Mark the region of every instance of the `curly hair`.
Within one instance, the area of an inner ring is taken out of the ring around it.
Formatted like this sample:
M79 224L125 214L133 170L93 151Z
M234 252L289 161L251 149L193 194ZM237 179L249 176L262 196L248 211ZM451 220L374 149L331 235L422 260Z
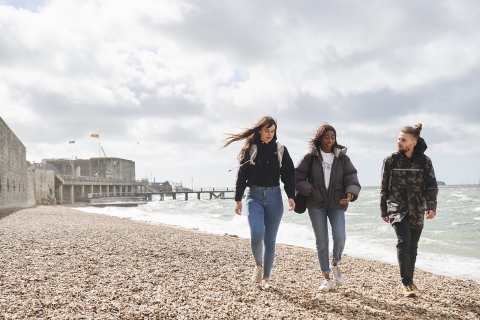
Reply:
M224 148L236 141L245 140L245 142L237 158L240 164L248 160L249 156L249 149L254 143L260 139L260 135L259 131L264 127L271 128L274 124L275 128L274 140L277 138L276 133L278 128L276 120L272 117L268 116L265 116L258 121L252 128L245 129L241 132L237 134L228 134L229 136L223 140L224 142L222 148Z

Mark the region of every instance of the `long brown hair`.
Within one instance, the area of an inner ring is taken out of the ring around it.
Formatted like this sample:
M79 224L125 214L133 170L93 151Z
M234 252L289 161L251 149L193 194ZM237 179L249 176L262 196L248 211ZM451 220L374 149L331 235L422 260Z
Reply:
M422 129L422 125L421 123L417 123L414 127L408 126L403 127L401 130L402 133L404 133L412 135L417 142L420 135Z
M260 139L260 135L259 131L265 127L269 128L275 125L275 132L273 140L276 140L277 136L276 134L278 127L276 121L273 117L267 116L263 116L252 128L245 129L241 132L237 134L228 134L229 136L223 140L224 142L222 148L224 148L236 141L245 140L245 142L237 158L240 164L241 164L248 160L250 147L258 140Z
M311 139L309 144L311 149L315 149L315 148L319 150L321 149L321 139L324 134L329 131L333 131L335 135L335 142L331 150L333 153L334 148L338 147L336 129L335 131L334 127L327 123L325 123L319 127L314 137L314 138Z

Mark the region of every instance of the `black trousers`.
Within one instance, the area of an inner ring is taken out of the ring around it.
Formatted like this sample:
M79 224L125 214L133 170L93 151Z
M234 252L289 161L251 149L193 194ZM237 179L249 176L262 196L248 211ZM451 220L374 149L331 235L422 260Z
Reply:
M393 226L397 236L397 257L400 270L400 273L403 285L412 284L417 254L418 244L422 231L422 229L416 229L410 228L409 223L408 215L399 222L394 223Z

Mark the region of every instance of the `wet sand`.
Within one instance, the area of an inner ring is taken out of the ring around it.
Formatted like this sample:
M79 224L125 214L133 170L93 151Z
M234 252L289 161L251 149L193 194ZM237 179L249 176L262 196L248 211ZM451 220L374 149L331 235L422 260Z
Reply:
M346 285L336 287L328 293L319 293L318 288L322 280L314 250L284 245L277 245L276 261L272 272L272 288L265 290L250 281L254 263L249 248L249 240L227 235L214 235L186 229L88 213L61 206L41 206L25 209L0 209L0 318L11 319L218 319L455 319L480 319L480 284L473 281L458 280L417 270L415 278L421 294L416 298L404 298L401 294L398 267L381 262L344 256L342 264L346 279Z

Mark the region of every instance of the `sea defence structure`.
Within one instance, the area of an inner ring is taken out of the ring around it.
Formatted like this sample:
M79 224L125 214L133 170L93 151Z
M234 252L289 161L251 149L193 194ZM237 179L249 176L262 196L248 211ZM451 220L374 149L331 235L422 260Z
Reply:
M113 157L98 157L100 158L80 159L45 159L41 161L44 163L52 164L64 177L86 177L105 178L129 180L135 180L135 162L130 160Z
M135 162L130 160L115 158L93 158L84 160L56 159L46 159L40 163L31 163L26 160L26 148L1 117L0 119L0 208L27 207L36 204L54 204L73 203L77 201L86 201L90 198L115 197L134 197L136 193L143 193L147 191L148 181L144 180L139 181L135 180Z
M35 204L34 189L30 187L34 182L34 173L28 166L26 159L26 148L17 136L13 132L5 122L0 117L0 208L17 207L27 207Z
M225 194L234 192L233 188L199 188L192 190L177 184L172 185L168 182L156 183L150 183L147 179L135 180L135 161L113 157L104 157L85 159L45 159L40 163L31 163L26 160L26 147L0 117L0 208L21 207L27 207L36 204L41 204L45 205L54 204L74 203L80 201L98 205L103 205L134 203L151 200L153 196L158 195L162 201L167 196L177 199L177 193L183 193L187 201L190 193L195 193L199 200L201 194L208 194L210 199L217 198L226 199Z
M93 199L116 197L133 197L135 193L144 191L145 186L148 185L148 181L139 181L135 180L135 162L130 160L113 157L105 157L103 158L79 159L43 159L42 163L53 166L63 178L63 183L57 187L55 191L58 203L73 203L79 200L84 202L87 198L91 202L98 201Z

